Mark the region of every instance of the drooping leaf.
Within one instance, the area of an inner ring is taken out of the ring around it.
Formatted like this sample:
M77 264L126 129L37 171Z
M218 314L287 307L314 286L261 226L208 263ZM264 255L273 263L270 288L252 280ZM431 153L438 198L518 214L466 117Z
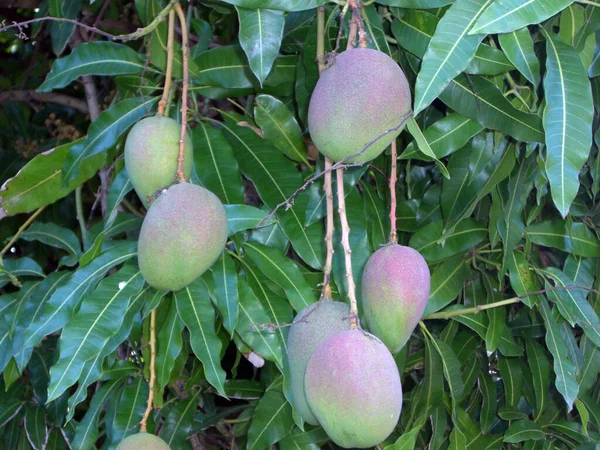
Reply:
M540 440L545 438L545 434L539 424L530 420L519 420L510 424L508 429L504 435L504 442L511 443L516 443L531 440Z
M565 222L559 219L548 220L532 224L525 229L526 234L533 243L539 245L556 248L573 254L578 256L589 257L596 257L600 256L600 240L582 223L572 223L570 226Z
M265 449L279 441L288 434L293 426L292 411L291 407L283 395L281 391L272 389L267 391L260 401L259 401L253 416L252 422L248 431L248 441L247 450Z
M25 419L25 431L29 442L34 449L40 449L45 448L49 437L49 430L46 425L45 420L45 412L44 408L38 405L34 406L33 405L26 408Z
M592 141L592 130L593 108L590 84L585 69L577 52L554 35L546 35L547 71L544 80L544 88L547 93L543 122L546 135L547 154L545 167L551 189L552 198L562 217L566 216L579 188L578 173L587 159Z
M445 261L432 271L430 293L425 310L424 315L438 311L456 298L469 274L465 261L460 258L453 258Z
M171 448L181 448L185 443L193 425L193 419L197 404L199 395L202 390L198 390L184 400L177 403L169 412L161 429L160 436Z
M50 26L52 42L52 47L54 52L58 57L62 54L75 28L75 24L64 22L52 22ZM49 12L52 17L71 19L76 19L84 0L77 0L66 2L58 0L49 0L48 5Z
M535 392L535 415L536 421L543 413L549 397L549 388L551 368L550 360L542 346L537 341L530 339L526 339L526 346L528 361L528 365L531 367L532 379Z
M540 82L540 64L534 51L532 39L527 27L507 33L498 35L500 44L507 57L523 76L533 84L536 89Z
M136 425L140 422L145 411L149 388L147 382L143 377L139 377L123 389L116 403L114 420L111 425L111 444L115 446L128 436L136 433Z
M274 219L265 220L268 214L267 212L252 206L242 204L236 205L224 205L227 214L228 228L229 229L228 234L232 235L240 231L249 229L253 229L258 226L259 223L263 222L261 227L266 227L274 223Z
M183 347L183 337L182 339L183 323L177 314L176 302L172 301L169 307L168 314L158 331L157 340L158 349L156 359L156 365L157 369L156 374L157 385L161 390L169 381L176 359L179 355Z
M68 256L61 258L61 263L70 266L74 265L81 251L81 245L75 233L69 229L61 227L52 222L44 223L35 221L25 232L21 233L20 238L29 241L38 241L51 246L67 251Z
M223 317L223 324L228 332L232 335L237 325L239 313L239 307L238 280L236 267L232 257L228 254L225 251L214 264L211 268L212 276L214 283L214 295L213 299L217 308Z
M487 229L470 218L459 223L454 229L452 233L448 235L443 245L440 239L444 233L444 229L442 221L437 221L420 229L411 237L410 246L414 248L422 254L425 259L431 262L439 261L464 252L481 242L487 234Z
M141 73L144 69L144 60L136 51L126 45L113 42L99 41L84 43L76 46L70 55L56 60L45 80L38 88L37 92L48 92L54 89L58 89L66 86L80 76L93 75L116 75Z

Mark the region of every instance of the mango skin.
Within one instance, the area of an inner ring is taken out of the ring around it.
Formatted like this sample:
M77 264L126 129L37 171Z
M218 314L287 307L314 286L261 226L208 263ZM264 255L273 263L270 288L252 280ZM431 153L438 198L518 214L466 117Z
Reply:
M308 406L305 395L304 383L306 366L315 349L328 338L339 332L346 330L350 328L349 318L350 310L347 304L340 302L328 300L321 300L303 309L296 317L290 329L287 340L288 355L294 406L305 421L312 425L318 425L318 421Z
M383 247L376 251L368 260L363 273L362 282L362 302L364 309L364 316L369 330L380 339L381 339L392 353L398 352L405 344L421 318L426 306L430 291L430 272L426 262L419 252L409 247L394 244Z
M375 446L388 437L394 429L399 419L402 406L402 390L400 376L395 362L391 354L382 342L374 336L360 329L351 329L337 334L329 338L315 350L308 363L305 376L305 385L307 401L312 411L331 439L338 445L345 448L366 448Z
M161 191L175 182L178 162L181 125L173 119L157 115L142 119L133 126L126 139L124 151L125 164L133 186L137 194L147 209ZM184 153L183 171L187 179L191 176L193 165L193 146L189 133L186 133Z
M311 137L318 150L333 161L337 161L361 151L364 146L388 130L396 127L411 110L412 99L409 85L403 71L397 63L383 52L365 48L356 48L340 53L329 67L324 70L315 87L309 104L308 123ZM370 161L382 153L401 132L403 126L383 136L370 146L359 156L349 159L348 162L364 163Z
M197 279L216 261L222 252L227 239L228 229L226 212L221 202L216 195L202 187L186 183L180 183L169 188L153 203L144 219L140 233L138 247L138 260L140 269L145 280L155 289L176 291L185 287Z
M128 436L116 447L116 450L171 450L165 441L154 435L142 432Z

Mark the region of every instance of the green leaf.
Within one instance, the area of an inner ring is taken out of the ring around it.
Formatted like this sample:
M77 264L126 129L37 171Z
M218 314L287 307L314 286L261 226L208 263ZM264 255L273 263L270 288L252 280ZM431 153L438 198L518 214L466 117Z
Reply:
M247 450L254 450L265 449L283 439L289 432L292 428L294 424L292 417L292 408L280 391L273 389L269 389L258 403L252 419L252 422L248 431L248 439Z
M464 70L474 56L477 48L486 35L480 35L472 36L467 33L486 7L492 3L492 0L457 0L446 12L441 19L429 44L427 51L424 56L415 86L415 94L414 111L416 115L430 104L444 89L452 79Z
M540 440L545 439L546 435L539 424L530 420L518 420L511 423L507 431L505 432L503 441L509 443L516 443L531 440Z
M444 233L443 224L441 220L432 223L420 229L412 235L409 245L418 251L427 261L431 262L440 261L455 255L461 254L479 243L487 236L487 228L479 224L472 219L467 219L460 222L447 237L442 246L440 239Z
M415 140L420 151L426 156L434 160L440 171L445 178L450 178L448 171L444 165L439 160L436 155L433 151L424 135L413 116L410 116L407 121L407 128L408 130Z
M176 302L171 300L167 316L158 331L157 340L158 347L156 359L156 365L157 369L156 374L157 386L162 390L169 382L175 361L181 352L183 347L182 331L184 326L178 315L177 311Z
M424 378L421 387L419 401L415 408L417 414L427 417L431 409L434 408L442 402L444 389L442 377L443 372L442 363L440 356L434 348L430 339L425 334L424 338L425 344Z
M515 250L507 260L507 266L509 271L510 283L512 288L519 296L523 296L521 301L530 308L539 301L540 296L536 295L531 296L525 296L528 293L540 290L541 286L539 281L531 269L529 269L529 264L523 253Z
M45 448L49 437L49 432L45 422L45 412L44 408L38 405L33 406L29 406L26 408L25 419L25 430L28 440L34 449L40 449Z
M221 201L226 204L244 204L244 192L238 164L233 154L233 150L223 135L221 130L199 122L193 131L192 136L194 152L195 173L202 185L218 196Z
M540 85L540 65L534 50L533 41L530 33L527 27L504 34L500 34L498 37L500 44L506 56L525 78L533 84L536 89Z
M513 65L501 50L482 43L478 48L475 56L466 68L464 73L483 75L497 75L506 73L515 69Z
M434 270L432 271L430 293L425 310L424 315L438 311L455 299L463 287L463 283L470 274L465 261L460 258L453 258L445 261Z
M278 368L283 368L283 358L279 336L275 331L269 328L270 319L262 305L246 281L240 278L240 316L239 325L237 331L240 335L246 344L250 346L253 350L268 360L275 362Z
M237 8L239 23L239 41L250 63L250 67L262 86L265 80L271 71L274 61L278 54L283 34L284 23L285 21L283 12L274 10L259 8L255 9Z
M490 374L485 371L481 371L478 378L478 385L483 397L481 415L480 414L481 430L484 433L488 433L493 424L497 410L497 387Z
M394 443L388 446L384 447L385 450L413 450L416 446L416 442L421 426L414 426L410 431L406 432L399 437Z
M289 158L295 161L301 162L309 166L307 158L307 148L299 125L292 113L285 104L276 98L269 95L258 95L255 100L254 115L257 124L261 129L266 139L270 142Z
M69 255L65 257L61 258L61 263L70 266L75 265L78 257L81 252L81 245L77 237L73 231L69 229L61 227L52 222L46 223L38 222L34 222L27 230L21 233L20 238L29 241L38 241L50 246L65 250Z
M553 201L564 218L567 214L579 188L578 174L588 157L592 141L593 106L590 86L585 69L577 52L552 34L546 36L546 47L547 57L546 66L547 72L543 82L546 94L546 105L543 122L546 135L547 154L545 168L550 184Z
M144 59L133 49L125 45L112 42L100 41L84 43L76 46L71 54L55 61L44 82L37 88L37 92L47 92L64 87L80 76L93 75L116 75L141 73L144 69Z
M115 406L115 416L110 428L112 437L110 441L113 446L118 445L125 437L136 433L137 424L141 421L146 408L146 403L148 398L149 388L148 384L143 377L138 377L130 384L123 389Z
M75 28L74 23L62 22L52 22L50 26L53 52L58 56L63 52ZM52 17L72 19L76 19L84 0L75 0L67 2L64 2L60 0L50 0L48 3L48 8L49 12Z
M520 29L527 25L540 23L556 14L572 3L572 0L495 0L482 14L469 32L469 34L495 34L506 33Z
M233 147L236 158L244 175L253 181L262 200L268 208L274 208L280 203L285 202L290 195L302 184L302 178L295 165L281 154L282 153L255 134L251 129L226 122L221 124L227 138ZM279 223L285 235L291 242L295 250L308 265L316 269L320 269L324 252L323 241L323 227L321 223L316 223L308 227L304 227L304 222L307 200L306 196L300 195L294 199L294 205L286 211L278 210Z
M242 246L248 256L258 268L263 273L284 290L293 308L298 312L307 306L317 301L316 297L310 286L303 277L297 265L291 260L287 258L277 250L254 242L247 242Z
M534 407L535 413L536 422L543 412L550 396L549 389L551 369L550 360L545 351L543 346L536 341L531 339L526 339L526 348L528 365L531 369L533 384L535 392L535 403Z
M60 357L57 363L53 365L50 371L50 383L48 389L48 402L57 398L80 377L82 368L85 362L94 357L105 345L111 336L117 332L121 324L130 299L140 291L144 283L141 273L136 267L126 266L118 272L102 280L93 293L83 301L77 314L65 325L60 338Z
M504 385L505 407L512 408L516 408L522 395L521 388L523 376L521 369L516 358L507 358L500 355L498 358L498 367Z
M451 154L463 147L475 135L484 129L476 122L457 113L451 113L438 121L423 131L423 136L427 141L431 149L437 158L442 158ZM413 140L405 149L399 157L399 159L415 159L427 161L431 159L417 151L416 143Z
M37 262L30 258L24 257L15 259L8 259L3 261L3 265L0 265L0 286L3 286L10 281L14 284L17 283L17 277L45 277L44 272Z
M72 181L77 179L79 172L79 168L83 161L93 156L107 151L116 145L118 139L133 125L145 116L153 112L153 107L158 101L160 97L138 97L123 100L101 113L99 117L91 123L86 139L71 147L62 168L63 174L63 186L68 186Z
M268 213L262 210L252 206L240 204L241 205L224 205L227 214L228 228L229 229L228 233L230 236L240 231L243 231L249 229L254 229L261 221L267 217ZM274 224L274 219L264 220L263 226L265 227Z
M378 0L377 3L385 5L393 6L410 9L428 9L439 8L447 5L453 3L454 0Z
M211 385L215 387L220 395L225 396L224 383L226 375L220 365L222 344L215 331L215 315L208 291L205 286L203 280L200 278L187 287L174 293L179 316L190 332L190 342L193 352L203 364L205 376Z
M212 276L214 283L214 293L213 300L223 319L223 324L226 330L232 335L237 325L239 312L238 303L239 303L238 282L236 266L231 256L225 251L211 267Z
M542 119L537 115L524 112L514 107L504 96L497 86L492 82L482 77L461 75L450 82L448 86L440 96L441 100L454 110L464 116L476 121L487 128L504 132L519 141L528 142L544 142L544 130L542 126Z
M62 182L63 178L61 169L65 161L70 148L81 141L74 142L60 146L40 154L27 163L14 177L6 180L0 189L0 218L30 211L52 203L68 194L78 186L92 177L104 163L105 155L99 154L85 161L80 168L80 172L77 178L64 188Z
M444 342L436 338L432 338L432 343L442 360L443 373L449 388L453 406L453 414L456 414L456 410L458 403L458 399L462 398L464 387L460 371L460 363L451 347Z
M284 11L301 11L315 8L326 3L326 0L223 0L227 3L237 6L254 9L255 8L267 8Z
M125 243L114 247L104 253L87 266L76 271L69 281L56 290L45 306L43 314L25 330L24 348L32 347L38 344L45 335L52 333L64 327L71 318L74 309L86 292L113 267L128 260L136 255L137 243Z
M230 379L225 382L225 390L229 398L249 400L259 400L265 391L264 386L255 381L239 379Z
M572 409L574 401L577 397L579 389L576 377L576 370L575 366L567 357L568 352L566 343L554 318L553 317L549 307L545 300L541 300L538 304L540 312L544 320L546 327L546 334L545 339L548 350L552 353L554 360L553 368L556 375L555 383L556 387L566 402L569 411Z
M172 448L183 448L186 442L192 428L194 415L198 402L198 396L202 391L199 389L193 394L189 396L186 400L180 401L170 410L160 431L160 437Z
M584 223L572 223L570 228L566 222L558 219L539 222L526 227L525 231L530 240L535 244L559 249L566 252L579 256L590 257L596 257L600 256L600 240L587 227Z

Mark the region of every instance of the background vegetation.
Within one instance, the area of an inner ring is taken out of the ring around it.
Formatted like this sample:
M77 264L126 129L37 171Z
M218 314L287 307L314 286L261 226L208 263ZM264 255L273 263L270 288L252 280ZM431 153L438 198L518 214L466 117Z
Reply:
M214 267L188 289L175 293L157 292L144 283L136 264L137 235L145 212L123 168L122 151L127 130L141 118L155 112L164 82L167 48L166 4L158 0L43 0L14 0L1 10L0 188L0 447L7 449L110 449L138 428L150 390L150 311L157 307L154 401L147 427L176 449L195 448L302 449L333 448L322 429L302 425L290 405L285 372L286 332L295 312L320 298L325 250L323 177L299 192L292 205L273 211L324 166L305 129L308 103L318 76L317 43L322 35L326 52L344 48L354 9L340 0L213 0L182 2L190 30L188 122L195 149L193 182L209 188L227 205L230 233L226 251ZM431 267L432 287L424 322L397 357L405 398L399 426L382 447L390 449L593 449L598 441L600 422L599 217L600 5L588 0L379 0L367 2L357 10L365 25L367 45L391 55L404 68L413 90L415 119L423 133L414 128L398 137L397 223L399 243L419 249ZM360 292L361 272L368 257L389 239L390 155L385 153L369 164L345 170L346 200L354 276ZM332 285L334 298L347 302L339 222L336 216ZM175 41L174 79L169 115L181 121L182 56L179 25ZM24 27L10 24L49 16L63 20L37 20ZM319 6L325 11L322 30L316 18Z

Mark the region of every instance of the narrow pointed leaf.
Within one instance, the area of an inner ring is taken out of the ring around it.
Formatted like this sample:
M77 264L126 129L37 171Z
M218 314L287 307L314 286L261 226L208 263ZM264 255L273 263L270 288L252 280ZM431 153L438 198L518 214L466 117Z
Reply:
M25 419L25 431L29 442L34 449L44 449L48 441L49 433L45 420L45 409L37 404L36 406L29 406L26 408Z
M177 314L176 302L172 301L169 308L168 315L158 331L157 340L158 347L156 359L156 374L157 386L161 389L165 387L169 381L176 359L179 355L183 347L183 337L182 339L183 323Z
M186 442L192 428L194 415L196 411L199 394L203 391L199 390L186 399L177 403L169 412L161 429L160 434L160 438L164 440L170 448L183 448Z
M600 256L600 241L594 233L583 223L572 223L569 227L566 222L558 219L539 222L526 227L525 232L534 244L556 248L573 254L578 256L589 257L596 257Z
M288 434L294 424L292 417L292 410L290 405L281 392L273 389L267 391L258 404L254 413L251 425L248 431L248 442L247 449L252 450L265 449L279 441Z
M519 420L511 423L507 431L505 432L503 441L509 443L516 443L524 441L545 439L546 436L539 424L530 420Z
M139 377L130 384L124 388L116 404L116 410L114 420L111 426L111 442L114 447L126 437L137 432L137 425L141 420L145 411L149 391L148 384L143 377Z
M237 270L233 259L228 253L224 252L214 264L211 268L212 276L214 283L214 300L217 307L223 318L223 325L232 336L237 324L239 313L239 300Z
M74 265L78 256L81 252L81 245L77 237L73 231L69 229L61 227L52 222L46 223L38 222L34 222L27 230L20 235L20 238L29 241L38 241L51 246L67 251L69 255L61 259L62 262L70 266Z
M540 64L534 51L533 42L530 32L527 27L498 36L500 44L507 57L511 62L519 71L528 80L537 88L540 82Z
M544 410L549 398L549 387L551 370L550 359L547 355L543 347L537 341L530 339L526 339L526 346L528 363L531 369L532 377L535 393L535 413L536 420L540 417Z
M252 206L240 204L240 205L234 204L236 205L224 205L227 214L228 228L229 229L228 234L232 235L240 231L254 228L267 217L268 213L265 211ZM271 218L262 223L261 227L265 227L273 224L275 219Z

